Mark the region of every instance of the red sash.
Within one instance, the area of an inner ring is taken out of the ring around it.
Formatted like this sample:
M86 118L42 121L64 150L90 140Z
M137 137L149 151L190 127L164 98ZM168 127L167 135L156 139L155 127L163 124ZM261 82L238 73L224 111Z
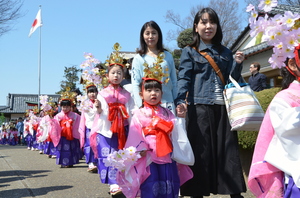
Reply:
M39 125L37 124L33 124L33 130L36 131L37 131Z
M161 157L166 155L172 152L173 147L169 136L173 129L173 122L171 121L167 121L156 116L154 116L150 125L146 127L143 128L143 131L145 135L156 135L156 152L158 157Z
M119 149L123 149L125 145L126 140L124 124L125 119L129 118L125 105L121 103L117 103L108 103L109 107L109 111L108 120L112 122L110 130L114 133L118 133L118 147Z
M48 137L46 140L48 142L52 142L52 140L49 134Z
M62 128L61 135L62 137L66 137L66 139L71 141L72 140L74 139L72 133L72 128L73 120L71 119L64 119L60 121L60 124Z

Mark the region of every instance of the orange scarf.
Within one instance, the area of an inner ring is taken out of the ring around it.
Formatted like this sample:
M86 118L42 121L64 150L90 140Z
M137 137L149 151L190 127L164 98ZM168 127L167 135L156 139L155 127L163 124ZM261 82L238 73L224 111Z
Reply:
M112 122L110 130L114 133L118 133L118 149L123 149L125 145L126 140L124 124L125 119L129 118L125 105L121 103L117 103L117 102L115 103L108 103L109 107L109 111L108 120Z

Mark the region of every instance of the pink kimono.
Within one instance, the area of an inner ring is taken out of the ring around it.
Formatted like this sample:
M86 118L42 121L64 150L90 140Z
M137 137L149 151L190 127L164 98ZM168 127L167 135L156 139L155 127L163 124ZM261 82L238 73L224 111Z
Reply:
M178 196L179 186L186 182L188 180L192 178L193 174L188 166L179 164L172 160L171 157L172 150L171 135L176 120L173 114L165 108L159 106L153 117L151 108L145 107L135 111L131 122L127 142L126 140L125 148L132 146L136 147L138 151L147 150L146 155L138 160L134 166L129 167L123 172L119 172L117 183L122 187L122 191L127 198L132 198L137 196L148 197L153 197L157 192L164 193L164 197L174 197ZM166 191L162 188L159 187L161 182L166 182L166 188L171 189ZM143 193L143 188L149 189ZM147 179L153 176L153 178L148 181ZM149 126L153 126L153 128L149 129ZM171 179L167 177L171 175Z
M298 187L300 186L299 172L299 158L300 147L298 143L300 140L299 131L300 93L299 95L300 83L295 80L288 88L279 92L274 98L269 106L260 129L255 148L248 180L248 185L253 194L259 198L276 197L283 197L284 189L284 182L283 184L284 173L291 175ZM294 154L298 160L295 161Z

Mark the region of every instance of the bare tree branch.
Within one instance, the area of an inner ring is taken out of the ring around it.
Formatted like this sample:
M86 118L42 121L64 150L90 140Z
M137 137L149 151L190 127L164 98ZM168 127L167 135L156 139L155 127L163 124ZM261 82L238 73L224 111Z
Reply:
M22 16L20 13L21 13L21 8L23 4L23 0L0 0L0 36L12 30L12 25L16 20Z
M238 6L239 8L238 0L226 0L228 1L220 0L210 0L208 6L214 9L217 13L220 19L221 25L223 32L224 37L223 38L223 44L228 47L233 43L240 33L242 20L241 14L238 14ZM200 4L191 8L189 15L185 20L181 20L180 16L172 11L168 10L165 17L167 22L174 24L177 28L177 31L170 30L167 35L167 40L171 41L172 40L176 40L179 34L184 30L193 27L193 23L194 17L198 11L202 9L204 6Z

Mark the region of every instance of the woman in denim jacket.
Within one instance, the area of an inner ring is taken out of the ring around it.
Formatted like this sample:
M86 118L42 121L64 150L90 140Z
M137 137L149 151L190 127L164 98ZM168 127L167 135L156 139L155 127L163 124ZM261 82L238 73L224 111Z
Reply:
M246 188L238 151L237 131L230 131L231 127L229 123L225 105L222 93L224 86L221 80L205 57L199 54L198 51L203 51L208 53L215 61L227 82L230 74L238 81L241 77L242 63L244 56L242 52L236 52L234 59L232 52L227 48L221 44L223 35L217 14L210 8L204 8L197 13L194 20L193 35L193 43L183 49L180 61L181 61L178 75L178 94L175 102L178 117L185 117L186 111L187 132L195 157L195 164L191 168L194 174L193 178L185 183L181 188L181 195L186 196L198 197L209 196L210 193L217 194L230 194L231 197L243 197L240 192L245 192Z

